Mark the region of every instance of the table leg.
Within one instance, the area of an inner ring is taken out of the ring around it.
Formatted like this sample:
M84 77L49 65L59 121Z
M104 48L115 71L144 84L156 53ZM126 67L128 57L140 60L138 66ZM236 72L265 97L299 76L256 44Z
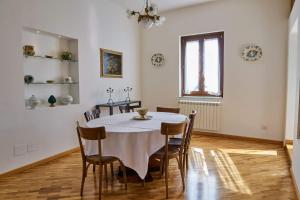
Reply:
M126 113L129 113L130 111L130 104L126 104Z
M113 107L109 107L110 116L111 115L113 115Z

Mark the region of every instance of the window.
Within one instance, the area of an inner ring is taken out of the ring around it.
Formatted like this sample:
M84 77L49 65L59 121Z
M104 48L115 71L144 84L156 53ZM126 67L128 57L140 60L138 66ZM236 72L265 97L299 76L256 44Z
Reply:
M216 33L202 34L199 35L185 36L181 38L181 61L182 71L181 75L182 85L182 96L204 96L219 97L223 97L223 68L224 60L223 62L224 52L224 32L220 32Z

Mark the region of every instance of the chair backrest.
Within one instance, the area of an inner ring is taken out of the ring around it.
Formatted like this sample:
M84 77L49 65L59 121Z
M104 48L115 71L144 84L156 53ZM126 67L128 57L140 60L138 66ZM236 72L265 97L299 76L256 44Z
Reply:
M134 108L136 108L136 106L130 106L122 105L124 106L119 106L120 113L125 113L134 112Z
M77 122L77 133L80 146L81 153L83 161L87 160L86 159L86 155L84 151L84 147L82 141L82 139L89 140L93 140L98 141L98 153L100 158L102 157L102 153L101 140L106 138L106 134L105 127L90 128L86 128L80 127L79 122Z
M166 112L179 114L180 110L180 108L173 108L161 107L157 107L157 112Z
M96 119L100 117L100 112L101 114L100 107L98 106L93 107L91 110L85 112L84 115L87 122L92 121L90 120Z
M184 151L188 151L191 139L192 136L194 123L197 112L198 111L193 110L191 114L190 112L189 119L189 124L187 130L185 139L184 144L185 142L184 147Z
M165 135L165 150L166 158L168 155L168 148L169 136L180 135L178 134L183 134L183 138L187 137L185 136L186 132L187 124L186 122L178 123L164 123L164 121L161 125L161 134L164 135ZM180 149L180 153L182 153L184 149L184 141L183 139Z
M177 135L183 133L186 129L186 124L187 124L186 122L178 123L163 123L165 122L161 123L161 133L162 135L166 135L170 136Z

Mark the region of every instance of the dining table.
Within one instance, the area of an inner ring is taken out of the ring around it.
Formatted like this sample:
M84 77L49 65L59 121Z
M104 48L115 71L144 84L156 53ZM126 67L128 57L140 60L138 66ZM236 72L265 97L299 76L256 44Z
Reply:
M139 114L136 112L132 112L130 113L125 113L102 117L90 121L86 124L88 128L101 127L105 127L106 131L106 138L102 142L102 152L103 156L113 156L119 158L125 166L135 170L139 177L143 180L146 176L148 171L148 165L150 156L165 145L165 136L161 134L161 122L170 123L177 123L188 122L188 117L184 115L180 114L160 112L148 112L147 115L151 118L147 120L139 120L133 119ZM85 153L88 155L94 155L98 154L98 146L96 141L87 141L85 143ZM181 137L180 133L178 137Z

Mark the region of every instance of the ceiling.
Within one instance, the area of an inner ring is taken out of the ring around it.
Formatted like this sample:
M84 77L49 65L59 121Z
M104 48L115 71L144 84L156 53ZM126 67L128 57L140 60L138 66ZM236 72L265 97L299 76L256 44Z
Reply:
M158 5L160 11L167 11L180 8L186 7L194 5L212 1L216 1L214 0L151 0L151 2L156 4L157 5ZM112 0L122 5L124 8L129 9L141 10L144 6L145 4L145 0Z

